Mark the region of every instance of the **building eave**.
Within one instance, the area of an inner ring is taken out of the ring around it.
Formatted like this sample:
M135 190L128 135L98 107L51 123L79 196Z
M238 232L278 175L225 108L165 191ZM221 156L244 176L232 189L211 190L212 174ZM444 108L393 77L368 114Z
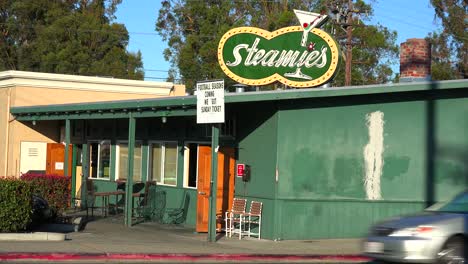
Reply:
M5 87L28 87L54 89L66 89L105 92L126 93L135 94L144 94L169 95L175 84L168 82L159 82L121 79L101 77L95 77L72 75L45 73L18 71L5 71L0 73L0 88Z
M11 108L11 112L18 120L28 120L45 118L49 119L63 119L67 114L72 113L74 118L79 118L81 113L86 113L86 118L99 118L104 113L123 113L134 111L141 113L147 112L144 116L160 116L162 112L173 109L178 109L191 115L197 114L191 110L196 109L196 96L181 96L162 98L116 101L89 103L35 106L23 107L15 107ZM226 93L225 100L226 104L263 102L268 101L276 101L300 99L352 96L360 96L380 94L398 94L426 92L433 90L458 90L468 88L468 80L454 80L452 81L410 83L387 85L380 85L358 86L334 88L317 88L294 90L268 91L239 93ZM126 117L126 113L118 116Z

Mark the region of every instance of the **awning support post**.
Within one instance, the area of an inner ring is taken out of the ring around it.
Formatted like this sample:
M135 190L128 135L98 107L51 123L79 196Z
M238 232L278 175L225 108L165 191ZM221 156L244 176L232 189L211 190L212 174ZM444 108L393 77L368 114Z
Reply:
M132 227L133 200L133 196L132 198L133 190L133 179L134 157L135 136L136 124L136 120L131 111L129 114L128 144L128 155L127 172L126 191L125 189L126 194L125 219L125 223L127 227Z
M217 210L216 201L217 195L218 161L219 139L219 129L218 124L212 124L212 131L211 154L211 173L210 188L209 211L208 236L208 242L216 242L216 231L217 221L216 208Z
M66 119L65 122L65 141L64 168L64 176L72 176L68 174L70 164L69 163L69 154L70 136L70 119Z

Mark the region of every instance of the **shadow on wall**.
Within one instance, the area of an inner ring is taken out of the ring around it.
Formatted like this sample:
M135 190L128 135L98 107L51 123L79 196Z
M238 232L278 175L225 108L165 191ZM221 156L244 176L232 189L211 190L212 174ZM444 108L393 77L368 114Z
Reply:
M33 125L33 123L28 121L25 121L21 123L45 137L53 141L59 142L60 140L60 122L58 121L35 121Z
M432 82L430 88L429 93L426 100L426 193L425 201L427 207L435 203L435 188L434 179L435 163L434 165L435 157L435 147L436 131L435 131L437 124L436 125L435 108L435 104L434 97L432 91L437 89L438 85L437 83Z
M250 135L251 133L255 131L265 123L269 119L275 114L277 110L277 106L272 103L263 103L259 102L258 104L252 105L238 106L239 109L243 109L238 113L237 123L238 122L237 127L243 127L237 130L237 141L240 142ZM238 118L240 117L249 117L247 118ZM253 112L256 115L252 115Z
M437 170L435 182L438 183L447 183L454 186L461 186L468 187L468 150L466 147L453 145L454 146L445 146L437 148L437 157L436 166Z
M464 146L455 145L449 146L437 146L437 138L442 138L437 133L438 124L436 108L436 99L458 98L462 95L466 97L466 91L438 91L437 96L434 92L440 85L436 82L430 83L430 89L427 93L426 100L426 184L426 195L425 199L427 207L433 204L440 198L447 199L450 197L443 197L446 193L437 193L437 183L445 183L462 188L468 187L468 149ZM456 195L454 193L447 195Z

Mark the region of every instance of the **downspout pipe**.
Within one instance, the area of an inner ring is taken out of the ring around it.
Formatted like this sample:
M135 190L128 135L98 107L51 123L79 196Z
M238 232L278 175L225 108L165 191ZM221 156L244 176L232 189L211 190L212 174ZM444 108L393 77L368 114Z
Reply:
M5 143L4 162L4 170L3 175L5 176L9 176L7 175L8 171L8 160L9 160L8 156L9 150L9 140L10 120L10 116L11 96L11 88L8 88L7 93L7 100L6 117L5 136L6 140Z
M69 163L70 143L70 119L67 118L65 121L65 140L64 167L64 176L72 176L68 174L69 168L72 165L70 164Z

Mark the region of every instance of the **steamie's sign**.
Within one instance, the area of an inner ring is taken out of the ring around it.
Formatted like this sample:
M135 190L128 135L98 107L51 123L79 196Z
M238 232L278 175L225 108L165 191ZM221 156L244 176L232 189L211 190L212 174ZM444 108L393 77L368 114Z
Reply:
M300 88L318 86L328 82L335 74L339 60L339 50L337 44L329 34L317 28L327 20L327 16L298 10L294 11L302 25L284 28L271 32L262 29L251 27L241 27L230 30L222 37L218 47L218 60L222 69L228 77L240 83L248 85L265 85L278 81L288 86Z

